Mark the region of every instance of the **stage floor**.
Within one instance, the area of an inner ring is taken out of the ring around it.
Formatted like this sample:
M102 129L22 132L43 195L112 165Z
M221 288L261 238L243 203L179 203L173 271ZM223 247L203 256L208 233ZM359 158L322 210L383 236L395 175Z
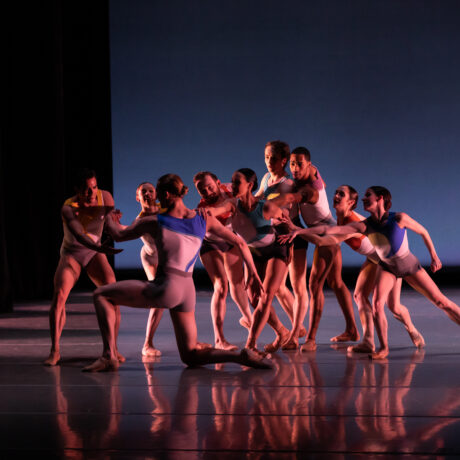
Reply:
M154 344L164 353L160 359L143 362L140 354L148 312L122 307L122 322L119 340L119 349L128 358L117 373L88 374L80 371L101 353L101 341L89 293L73 293L67 307L67 323L63 333L61 365L51 368L41 365L49 350L47 302L16 305L14 313L0 317L0 458L24 458L39 454L44 458L99 458L132 459L157 458L198 459L271 458L275 459L306 458L381 458L399 454L433 457L460 456L460 329L419 294L403 290L402 300L412 313L414 323L423 334L427 343L426 350L416 351L403 327L389 314L390 357L384 362L372 362L364 355L347 355L345 346L333 347L328 338L343 331L343 320L334 296L326 291L326 302L318 336L317 353L279 352L274 355L275 369L270 371L247 369L234 364L187 369L179 359L169 315L164 315ZM209 309L211 292L198 292L197 321L200 341L213 342ZM229 299L225 329L227 339L242 347L246 334L238 324L239 312ZM267 325L259 341L259 347L272 340L274 335ZM460 304L460 289L446 289L446 294Z

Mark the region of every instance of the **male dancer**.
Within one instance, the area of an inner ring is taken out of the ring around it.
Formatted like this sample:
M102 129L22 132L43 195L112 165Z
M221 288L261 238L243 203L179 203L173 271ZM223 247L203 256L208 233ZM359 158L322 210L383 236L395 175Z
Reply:
M55 366L61 358L60 351L60 339L66 318L65 305L69 294L79 277L84 267L89 277L97 287L115 282L115 275L108 261L105 253L115 254L122 251L117 249L106 250L100 243L106 215L114 208L114 201L111 194L107 191L98 189L95 171L86 169L78 172L75 183L76 195L66 200L61 210L63 224L64 236L60 252L60 258L54 278L54 292L49 314L51 342L52 342L49 357L44 361L44 365ZM120 318L120 308L116 306L116 332L118 336ZM118 358L121 363L125 360L123 356L118 353Z
M239 324L249 329L252 317L249 307L248 297L244 285L244 274L242 257L237 247L233 246L223 239L213 234L207 233L204 239L200 252L200 258L213 284L214 291L211 302L211 311L215 340L215 348L226 350L236 350L238 347L228 342L224 337L223 326L226 310L226 299L228 291L228 287L230 283L230 295L240 309L242 316ZM216 175L208 171L201 171L194 176L194 183L201 197L198 208L219 206L232 196L231 189L220 182ZM226 213L216 218L225 226L230 226L231 214Z
M318 246L315 249L309 282L310 298L310 322L305 344L300 347L302 351L316 351L316 335L321 317L324 304L323 286L326 279L333 290L340 305L346 321L346 331L330 340L334 342L353 341L359 340L359 334L355 322L351 295L341 277L342 261L340 245ZM297 196L299 203L300 213L306 225L310 227L320 225L337 225L330 211L324 183L317 168L311 164L310 153L305 147L298 147L291 151L290 164L290 169L298 191Z

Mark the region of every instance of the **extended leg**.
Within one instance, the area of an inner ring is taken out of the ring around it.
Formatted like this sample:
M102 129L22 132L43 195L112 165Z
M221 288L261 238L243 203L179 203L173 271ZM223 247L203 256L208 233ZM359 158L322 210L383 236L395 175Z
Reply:
M390 292L388 298L388 306L389 310L393 313L394 317L403 324L415 346L418 348L422 348L426 345L423 337L421 333L416 329L411 319L410 313L406 307L400 303L400 299L402 280L401 278L398 278L393 288Z

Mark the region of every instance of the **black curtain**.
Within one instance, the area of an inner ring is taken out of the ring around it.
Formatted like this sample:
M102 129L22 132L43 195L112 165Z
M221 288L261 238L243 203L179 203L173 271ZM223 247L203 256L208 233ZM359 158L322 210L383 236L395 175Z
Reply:
M109 10L108 1L70 0L57 0L44 2L15 2L3 16L5 40L7 46L2 114L0 174L2 198L0 208L1 285L0 311L11 311L13 301L51 298L53 277L58 260L62 234L60 211L63 201L73 194L72 185L73 174L78 167L89 167L96 170L100 188L112 191L111 121L110 112Z

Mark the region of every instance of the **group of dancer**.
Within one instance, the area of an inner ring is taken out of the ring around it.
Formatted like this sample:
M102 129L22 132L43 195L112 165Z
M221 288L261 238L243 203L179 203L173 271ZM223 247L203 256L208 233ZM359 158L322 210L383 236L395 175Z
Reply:
M349 352L363 352L375 359L384 359L389 353L387 325L384 309L386 303L395 317L402 322L415 346L424 347L423 335L413 326L408 309L399 302L402 278L446 313L451 320L460 325L460 307L443 295L408 247L407 228L422 236L432 259L431 270L436 271L442 267L427 230L406 214L390 212L392 195L385 187L369 186L363 198L364 210L371 214L367 219L357 213L358 193L350 185L342 185L336 190L333 203L338 220L333 218L328 202L325 183L305 147L290 148L283 141L271 141L265 145L265 162L267 169L259 187L255 172L246 167L233 172L230 185L222 184L213 172L201 171L192 178L202 199L195 210L187 208L182 199L188 190L179 176L170 173L159 178L155 188L151 182L140 183L135 193L142 211L131 225L123 226L110 193L98 189L94 171L87 171L77 180L76 195L65 202L62 211L64 235L60 259L54 281L54 294L50 312L51 352L44 364L55 365L60 361L59 341L65 321L65 302L83 267L97 287L94 293L94 302L103 343L102 356L83 370L90 371L116 370L124 359L116 347L121 315L118 304L138 308L151 308L142 353L146 356L157 356L162 353L153 345L153 338L164 308L169 309L182 362L191 366L224 362L234 362L253 367L270 368L270 354L279 349L296 350L299 346L299 337L307 336L300 349L307 352L316 350L316 339L324 304L323 286L326 280L336 296L345 320L345 332L330 339L334 342L356 342L360 338L354 315L352 297L341 276L342 262L340 245L343 241L366 258L358 277L354 293L363 330L363 341L349 347ZM100 240L104 229L116 242L142 238L141 260L148 279L115 282L115 277L105 255L121 252ZM215 340L214 347L198 342L194 310L196 298L192 274L198 255L209 275L214 289L211 304L211 315ZM241 313L240 324L249 331L243 350L225 340L223 327L228 289ZM257 341L267 321L277 337L262 350L257 347ZM291 321L290 328L283 326L272 304L275 296ZM307 289L307 251L309 243L315 246ZM302 325L310 303L308 332ZM381 346L377 350L374 341L374 326ZM293 292L286 285L288 273ZM286 171L289 163L292 179Z

